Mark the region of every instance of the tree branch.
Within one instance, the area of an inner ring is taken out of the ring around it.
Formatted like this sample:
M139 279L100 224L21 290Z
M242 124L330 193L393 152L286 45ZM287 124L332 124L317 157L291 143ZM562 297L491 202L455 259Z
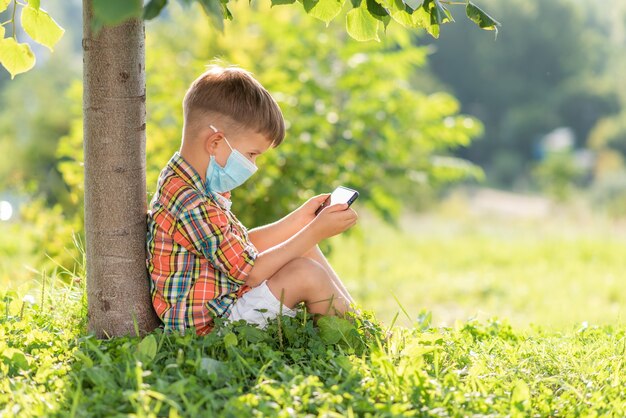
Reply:
M16 35L15 30L16 26L15 21L15 14L17 7L17 0L14 0L14 4L12 14L11 20L12 24L12 36L16 41Z

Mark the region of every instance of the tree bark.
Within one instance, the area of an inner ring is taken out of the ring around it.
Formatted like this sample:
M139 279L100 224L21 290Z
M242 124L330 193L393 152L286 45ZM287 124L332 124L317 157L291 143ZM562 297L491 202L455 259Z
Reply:
M83 101L85 176L85 216L88 310L89 330L100 338L134 334L136 324L142 334L155 329L158 321L151 304L145 259L146 251L145 113L145 32L143 19L133 19L114 27L104 27L95 35L91 29L93 0L83 0Z

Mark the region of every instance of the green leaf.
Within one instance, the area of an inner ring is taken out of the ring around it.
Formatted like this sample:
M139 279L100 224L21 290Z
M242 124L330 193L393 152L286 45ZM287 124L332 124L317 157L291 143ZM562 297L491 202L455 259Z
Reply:
M231 12L228 7L228 1L230 0L220 0L220 2L224 12L224 18L231 21L233 20L233 16ZM251 6L251 0L249 0L249 6Z
M141 17L143 10L142 0L93 0L93 7L94 19L99 23L111 26L119 24L131 18Z
M40 0L28 0L28 2L29 6L37 10L39 10L40 6Z
M433 20L430 13L427 9L427 5L425 4L416 10L412 15L415 23L417 27L421 27L425 29L432 37L437 38L439 37L439 24L435 23L433 25Z
M339 356L335 358L335 363L342 369L347 372L351 372L354 368L348 357L344 356Z
M159 15L161 11L166 5L168 0L150 0L149 3L144 6L143 13L143 20L149 20L153 19Z
M371 15L375 17L379 17L388 16L388 14L387 10L383 7L375 0L366 0L366 3L367 9Z
M383 23L385 28L386 28L389 23L391 18L386 9L379 4L376 0L366 0L367 9L371 16Z
M341 11L343 5L341 1L337 0L304 0L303 2L305 10L311 16L323 21L328 25Z
M422 6L423 2L423 0L403 0L403 3L407 6L413 10L415 10Z
M215 359L207 357L202 357L200 364L200 369L204 371L209 375L213 374L218 375L228 372L228 369L224 363Z
M373 40L380 41L378 35L379 21L372 17L368 11L362 5L361 7L353 9L348 12L346 17L347 31L350 36L359 41L366 41Z
M248 342L252 343L256 343L265 340L267 336L265 332L260 329L250 325L246 325L248 326L243 327L238 331L240 331L240 335L244 337Z
M527 405L531 398L530 388L528 387L527 383L522 380L518 380L515 385L511 393L511 406L520 410L525 410Z
M466 13L468 18L478 25L481 29L488 30L494 30L497 34L500 23L494 19L469 0L466 7Z
M406 28L414 28L415 26L414 20L411 16L411 15L404 11L394 11L391 13L391 17L397 22Z
M352 3L353 8L356 8L360 6L362 2L362 0L351 0L351 5Z
M54 46L61 38L65 31L43 10L34 8L29 6L23 8L21 18L22 25L26 33L35 41L47 47L52 51Z
M448 9L447 9L441 4L439 0L432 0L430 8L431 24L438 25L454 21Z
M0 41L0 63L8 70L11 75L12 80L15 75L28 71L35 65L35 57L29 45L24 43L19 45L14 38L10 37Z
M232 347L237 345L238 341L237 337L234 333L230 332L229 333L225 335L223 339L225 347Z
M84 375L87 380L91 382L94 386L98 387L107 388L111 388L114 384L115 380L108 371L99 366L96 366L88 369L84 369Z
M334 316L324 316L318 320L317 324L319 328L322 341L327 344L335 344L339 342L343 339L345 340L352 330L356 328L347 320Z
M424 2L411 13L413 27L420 27L425 29L429 34L435 38L439 38L440 28L441 24L454 21L449 11L441 4L439 0L422 0ZM408 19L402 14L396 16L392 15L395 19L405 26L408 26ZM407 10L406 11L410 13L411 7L417 5L417 2L412 2L410 6L406 5ZM403 0L405 5L407 3Z
M151 360L156 356L157 350L157 345L156 338L152 335L148 335L140 342L137 349L139 354L146 357Z
M8 7L8 5L13 1L11 0L0 0L0 12L1 12L5 11Z
M406 28L415 28L416 26L413 16L410 14L414 11L408 7L402 0L381 0L384 7L388 10L391 17L392 18Z
M296 0L272 0L271 2L271 6L282 5L292 4L295 3Z
M206 15L210 18L213 23L215 27L222 31L224 30L224 10L219 0L197 0L201 5Z
M5 363L20 369L25 370L29 369L29 364L27 359L22 351L14 348L7 348L3 351L2 355L5 359Z

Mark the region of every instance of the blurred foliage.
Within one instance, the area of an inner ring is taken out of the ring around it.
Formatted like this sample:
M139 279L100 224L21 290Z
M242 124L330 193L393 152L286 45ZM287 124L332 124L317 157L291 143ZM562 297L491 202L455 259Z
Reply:
M71 115L66 111L72 102L64 93L75 79L80 76L81 58L77 51L80 45L75 36L64 37L56 46L54 54L40 47L32 46L38 57L38 68L11 80L9 74L0 67L0 200L9 200L15 208L13 219L3 224L0 233L5 242L0 247L0 283L20 284L32 279L35 270L50 273L60 264L71 268L77 255L72 236L83 229L79 222L82 207L69 199L69 189L57 168L56 150L59 138L68 133ZM76 18L77 11L75 2L59 5L58 1L45 1L45 7L57 17L66 22ZM3 22L10 16L0 15ZM16 35L22 36L20 27ZM80 21L80 9L78 9L78 21Z
M589 144L591 149L595 150L598 154L606 156L615 153L621 156L626 155L626 113L615 116L606 118L598 122L591 134L589 138ZM611 165L612 160L600 160L596 167L596 176L599 177L608 172L609 173L624 166L622 161L617 167Z
M10 190L31 195L40 194L49 204L60 203L66 204L66 187L56 168L55 153L59 137L67 133L70 119L67 109L71 101L61 93L68 88L71 79L75 79L79 74L67 66L61 57L56 57L46 63L42 70L29 73L3 86L0 95L0 148L5 156L0 167L0 190Z
M597 179L591 192L591 200L596 208L603 211L612 218L623 218L626 213L626 170L622 169L613 171ZM623 167L623 161L620 162Z
M76 262L80 256L75 240L81 240L82 230L82 216L68 216L60 205L49 206L43 199L33 199L27 204L22 206L20 213L21 221L29 227L22 229L21 238L32 245L32 253L34 257L31 262L36 269L50 270L60 267L71 270L76 266Z
M573 152L570 150L549 153L534 169L532 173L541 189L545 194L554 198L560 202L566 201L572 194L575 189L576 183L583 178L584 172L581 168L577 166Z
M624 154L626 153L626 121L623 115L617 115L617 116L605 119L598 123L590 137L590 145L594 148L600 149L605 148L609 148L617 150Z
M586 147L589 134L600 120L615 115L626 103L619 91L624 89L623 72L624 65L623 52L626 8L621 0L579 2L572 0L541 1L515 0L506 1L485 0L483 5L499 18L504 28L499 35L496 42L478 37L465 22L460 21L450 27L433 46L438 50L429 60L432 69L444 84L449 85L462 104L462 110L481 119L486 127L484 138L458 154L484 167L491 184L506 187L527 184L532 175L531 164L537 157L537 148L546 133L563 126L572 128L575 133L577 148ZM616 89L617 73L621 73L620 89Z
M626 153L626 77L624 77L624 68L626 68L626 56L623 52L626 44L626 2L614 0L611 4L612 13L603 16L608 25L605 38L605 48L611 52L605 57L606 79L612 89L618 97L621 105L620 112L603 118L593 129L589 138L589 144L591 148L599 152L608 151L618 151L623 157ZM599 171L605 171L602 166L598 166Z
M76 235L82 228L64 214L61 205L50 206L41 198L34 198L22 205L16 221L0 222L0 235L2 239L0 243L0 286L12 288L30 288L45 275L57 272L59 277L64 277L64 269L73 270L80 256L79 251L75 244L81 241L81 237Z
M301 13L290 10L258 7L254 12L246 6L237 11L238 19L227 26L225 37L208 28L203 18L190 19L189 12L171 5L171 21L161 20L149 25L147 41L147 84L148 88L147 143L147 178L149 194L153 194L159 172L179 147L182 124L181 101L188 86L215 56L252 71L277 100L282 108L288 128L287 139L278 149L270 151L259 159L261 171L244 186L234 191L235 211L247 225L256 225L276 220L314 194L330 191L340 183L360 190L361 201L389 220L397 216L401 201L422 183L480 176L482 172L476 167L453 158L434 158L450 149L468 143L483 129L479 121L458 113L459 103L449 94L423 94L411 85L413 71L425 63L427 50L412 46L410 34L402 30L390 30L382 43L359 43L349 38L340 24L331 24L328 28ZM60 142L59 157L64 160L59 167L75 195L72 200L80 203L82 175L80 149L82 130L77 107L72 132ZM401 184L404 191L403 195L391 194L386 186L391 184ZM76 95L81 87L76 85L72 90Z

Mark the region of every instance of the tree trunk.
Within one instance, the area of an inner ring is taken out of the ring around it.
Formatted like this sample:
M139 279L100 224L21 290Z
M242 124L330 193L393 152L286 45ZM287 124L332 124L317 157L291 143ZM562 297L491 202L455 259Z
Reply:
M83 78L84 82L83 99L85 174L85 217L89 330L100 338L134 334L136 323L141 333L149 332L157 326L158 320L152 308L145 262L146 224L145 133L145 33L143 19L133 19L114 27L104 27L95 35L91 30L93 0L83 0L83 49L84 55Z

